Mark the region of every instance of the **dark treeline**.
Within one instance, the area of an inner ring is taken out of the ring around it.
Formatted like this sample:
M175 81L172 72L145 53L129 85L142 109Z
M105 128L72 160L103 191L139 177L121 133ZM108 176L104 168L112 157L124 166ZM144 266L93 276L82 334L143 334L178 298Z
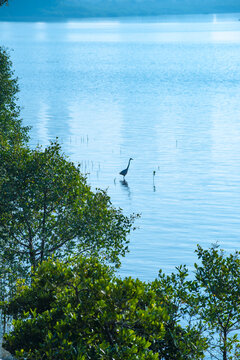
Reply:
M29 20L40 19L44 19L48 20L55 19L95 17L140 16L149 16L169 14L216 13L223 13L240 12L240 0L211 0L87 0L71 0L67 1L59 0L50 0L52 1L42 0L35 1L29 0L10 0L8 6L1 7L0 14L0 19L4 19L19 20L24 19Z

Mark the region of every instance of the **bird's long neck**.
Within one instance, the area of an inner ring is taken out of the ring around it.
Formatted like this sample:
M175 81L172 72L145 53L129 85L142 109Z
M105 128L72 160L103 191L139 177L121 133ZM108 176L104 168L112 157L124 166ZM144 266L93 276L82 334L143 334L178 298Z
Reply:
M128 164L127 169L128 169L130 165L130 160L131 162L130 158Z

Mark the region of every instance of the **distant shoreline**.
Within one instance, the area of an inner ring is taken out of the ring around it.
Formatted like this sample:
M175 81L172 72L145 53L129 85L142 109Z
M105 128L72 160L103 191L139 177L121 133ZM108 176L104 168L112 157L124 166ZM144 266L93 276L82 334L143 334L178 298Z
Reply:
M153 19L160 22L167 19L170 22L175 20L173 19L177 17L181 17L187 20L192 20L192 17L196 16L197 17L202 16L204 21L204 18L210 17L214 15L218 16L223 16L229 17L236 16L236 21L240 21L240 12L228 12L230 13L222 12L210 12L200 13L194 12L196 13L167 13L155 15L139 15L117 16L92 16L70 17L43 16L0 16L0 22L41 22L58 23L80 21L88 21L92 22L103 21L119 21L126 22L130 20L134 22L135 21L147 21L147 19L153 21Z

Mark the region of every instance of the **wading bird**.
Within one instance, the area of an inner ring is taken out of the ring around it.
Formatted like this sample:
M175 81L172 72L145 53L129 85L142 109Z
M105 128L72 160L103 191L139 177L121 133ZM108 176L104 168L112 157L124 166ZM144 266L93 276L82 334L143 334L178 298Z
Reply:
M127 174L130 164L131 160L134 160L131 158L130 157L127 168L121 171L119 174L123 176L123 179L125 179L125 177Z

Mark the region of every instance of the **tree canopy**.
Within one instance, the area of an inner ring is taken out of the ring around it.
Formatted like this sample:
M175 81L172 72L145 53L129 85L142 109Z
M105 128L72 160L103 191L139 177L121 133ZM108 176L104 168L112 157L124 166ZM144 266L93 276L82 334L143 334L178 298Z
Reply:
M15 317L14 330L5 337L5 347L19 359L44 360L75 360L79 359L112 360L155 360L160 359L171 360L175 359L182 360L190 359L195 360L202 359L206 341L198 332L193 333L179 324L172 324L173 312L168 314L166 305L167 296L164 303L152 286L137 279L128 278L122 279L115 277L111 269L107 266L102 264L95 258L86 258L79 256L65 262L50 259L42 263L33 275L31 285L27 286L20 283L15 298L6 306L6 311ZM172 352L166 351L172 346Z
M209 341L204 332L205 329L197 316L196 305L196 300L194 292L195 287L193 281L189 279L189 273L186 266L179 266L174 273L167 275L160 269L158 278L152 282L151 287L156 293L158 300L166 309L169 316L169 320L166 324L164 341L160 341L159 350L162 359L175 359L179 360L194 359L201 359L205 357L204 354L209 345Z
M227 255L215 245L208 250L204 250L202 247L198 246L197 253L198 257L201 261L201 264L195 264L196 275L195 276L195 294L197 301L197 310L198 316L205 322L209 339L211 339L211 347L212 353L219 354L219 358L223 360L232 359L238 359L240 355L240 343L237 332L240 330L240 254L237 250L234 254Z
M4 4L8 4L8 0L0 0L0 6L3 6Z
M27 136L29 128L23 126L20 117L20 109L17 103L17 94L19 90L17 80L18 79L14 77L14 73L12 69L12 64L10 60L8 51L5 49L0 47L0 147L3 146L17 144L22 144L27 141L28 137Z
M238 359L240 355L238 333L240 326L239 296L240 290L240 256L239 251L227 256L215 247L205 250L198 246L197 253L201 263L195 265L195 279L189 279L188 269L184 265L177 268L177 272L167 275L160 271L158 279L147 283L129 278L123 280L115 276L113 269L93 257L77 256L60 261L52 258L42 262L33 273L31 284L27 285L22 280L18 284L16 295L3 306L4 312L16 318L12 332L6 336L5 348L16 354L18 359L57 359L105 359L126 359L197 360L204 359L208 350L211 357L219 360Z
M113 207L109 197L105 191L99 190L94 193L87 184L86 179L80 172L80 168L65 158L58 143L53 143L44 149L38 148L33 150L23 147L6 148L1 151L0 178L0 256L3 261L9 260L17 262L22 270L28 270L52 255L62 257L72 252L94 254L118 265L120 261L119 257L124 256L128 249L128 242L127 237L133 225L134 216L124 216L121 210Z

